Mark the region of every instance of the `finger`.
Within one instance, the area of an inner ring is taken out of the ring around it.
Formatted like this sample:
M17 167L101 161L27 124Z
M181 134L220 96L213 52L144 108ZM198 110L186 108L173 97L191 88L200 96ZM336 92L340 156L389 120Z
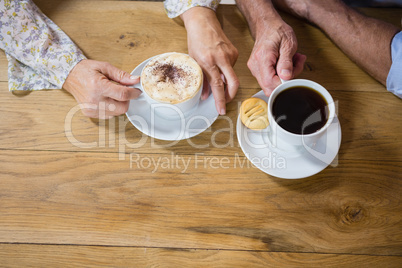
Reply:
M88 107L82 107L80 104L81 108L81 112L82 112L84 116L86 116L90 118L98 118L99 116L96 109L86 108Z
M130 103L129 101L117 101L112 99L108 99L106 102L106 116L116 116L120 115L125 114L128 110Z
M275 74L271 77L271 82L269 87L262 88L265 95L269 97L275 88L281 84L282 82L279 76Z
M210 86L207 79L206 75L204 73L203 80L203 86L202 90L201 99L204 100L208 98L210 93Z
M297 48L297 41L293 31L289 32L284 32L287 33L283 38L282 36L282 41L279 48L279 55L278 62L276 67L277 73L280 78L284 80L289 80L293 78L294 77L293 66L293 56L295 55Z
M137 76L133 76L126 72L117 68L111 64L102 62L101 64L100 62L99 68L100 72L105 75L109 79L124 85L133 85L139 83L140 78Z
M101 98L103 99L97 104L81 104L81 110L84 115L91 118L102 119L106 119L110 118L110 116L107 109L107 104L105 98Z
M224 83L221 77L221 75L219 69L216 65L215 65L210 68L210 69L206 71L207 78L210 84L211 88L215 101L215 105L217 110L220 115L224 115L226 112L226 103L224 89Z
M98 104L96 112L94 111L96 115L95 118L104 119L110 119L111 117L120 115L126 113L129 107L130 102L128 101L121 102L109 98L105 98Z
M232 101L236 94L238 90L239 85L239 81L231 65L227 64L220 66L220 70L222 71L224 77L223 78L224 81L227 85L227 90L225 91L226 103Z
M278 76L284 80L289 80L293 78L293 56L291 53L285 52L280 54L277 65L277 72Z
M102 86L103 90L102 91L104 96L105 96L118 101L127 101L133 99L138 98L141 93L140 89L115 84L109 81L105 81Z
M298 53L296 53L293 58L294 66L294 76L298 76L303 70L304 68L304 64L307 58L305 55Z
M272 92L277 86L281 84L281 81L274 68L274 66L270 65L272 66L268 66L264 69L261 68L261 71L258 77L256 77L259 84L264 92L266 96L270 96Z
M266 96L270 96L273 90L281 83L280 79L277 75L275 69L277 58L274 53L270 53L264 57L256 58L259 60L254 60L250 58L247 65L255 78L256 78L259 85L260 85Z

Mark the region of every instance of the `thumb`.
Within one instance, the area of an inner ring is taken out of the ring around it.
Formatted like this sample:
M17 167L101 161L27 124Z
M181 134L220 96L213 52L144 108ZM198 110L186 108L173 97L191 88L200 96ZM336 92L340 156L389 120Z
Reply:
M140 79L138 76L133 76L126 72L116 67L109 63L101 63L100 70L100 72L106 76L108 78L123 85L133 85L139 83Z
M277 69L277 73L280 78L284 80L288 80L292 79L293 75L293 61L292 59L293 57L294 56L289 53L281 53L279 57L276 69Z

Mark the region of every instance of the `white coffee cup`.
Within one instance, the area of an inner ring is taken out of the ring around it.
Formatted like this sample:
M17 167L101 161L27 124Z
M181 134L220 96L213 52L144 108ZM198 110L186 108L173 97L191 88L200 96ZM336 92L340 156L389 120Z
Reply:
M142 92L141 96L149 103L151 107L151 111L156 113L157 115L166 119L176 120L183 119L187 115L197 108L199 103L202 91L203 83L203 74L201 70L200 74L201 78L201 84L196 93L186 100L175 103L170 103L154 99L144 89L143 80L142 78L140 83L133 87L139 88ZM182 53L173 52L169 52L154 56L155 57L150 58L146 66L142 69L141 77L143 77L143 73L149 62L150 61L158 57L163 57L170 54L179 54L187 56L185 57L190 57L189 55ZM190 59L195 62L191 57Z
M299 150L299 147L304 146L313 147L318 140L326 131L331 124L335 116L335 105L332 97L328 91L324 87L317 83L309 80L301 79L295 79L284 82L276 88L273 91L268 101L268 118L270 123L269 127L270 139L271 143L277 148L290 151L293 150ZM327 120L324 126L310 134L297 134L287 131L278 124L273 115L273 105L276 98L283 91L295 87L306 87L319 93L325 100L327 104Z

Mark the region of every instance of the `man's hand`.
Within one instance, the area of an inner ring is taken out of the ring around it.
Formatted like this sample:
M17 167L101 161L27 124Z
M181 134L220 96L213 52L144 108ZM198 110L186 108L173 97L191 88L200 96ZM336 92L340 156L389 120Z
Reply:
M281 83L281 80L289 80L297 76L302 72L306 56L296 53L297 47L297 40L292 28L281 20L276 22L270 22L270 25L265 26L261 25L259 27L260 30L256 33L256 39L253 50L247 64L250 70L267 96Z
M215 101L216 108L219 114L224 115L226 112L226 103L231 101L236 95L239 84L238 79L233 69L233 67L238 57L238 52L224 33L214 11L210 9L202 7L193 7L181 15L187 31L188 45L189 54L196 60L202 69L207 79L204 82L204 86L202 96L203 100L207 98L209 94L209 84L212 91ZM225 83L227 87L225 91Z
M255 44L247 65L266 95L269 96L276 86L282 82L279 80L288 80L293 78L302 72L304 63L306 59L304 55L297 53L297 40L294 32L292 28L284 22L269 0L255 0L251 1L241 0L236 0L238 7L246 18L248 22L250 30L255 40Z
M129 105L129 100L137 98L142 92L138 89L127 86L133 85L139 82L139 77L133 77L129 74L119 69L108 63L91 60L82 60L72 70L64 83L63 88L73 95L79 104L84 115L93 118L107 119L127 112Z

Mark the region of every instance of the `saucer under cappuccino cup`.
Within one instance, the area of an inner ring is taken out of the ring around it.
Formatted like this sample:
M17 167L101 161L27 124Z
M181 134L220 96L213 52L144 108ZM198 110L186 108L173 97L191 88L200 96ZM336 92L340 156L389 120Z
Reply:
M188 55L183 53L169 52L152 57L142 70L140 88L143 93L142 95L151 106L151 112L154 112L160 116L169 119L178 119L183 118L192 111L197 108L201 95L203 79L203 74L201 69L195 60Z
M335 106L331 95L324 87L313 81L302 79L295 79L283 83L276 88L272 93L268 101L268 114L270 134L270 139L274 146L286 150L291 150L301 146L307 146L312 147L316 142L325 132L331 124L335 115Z

